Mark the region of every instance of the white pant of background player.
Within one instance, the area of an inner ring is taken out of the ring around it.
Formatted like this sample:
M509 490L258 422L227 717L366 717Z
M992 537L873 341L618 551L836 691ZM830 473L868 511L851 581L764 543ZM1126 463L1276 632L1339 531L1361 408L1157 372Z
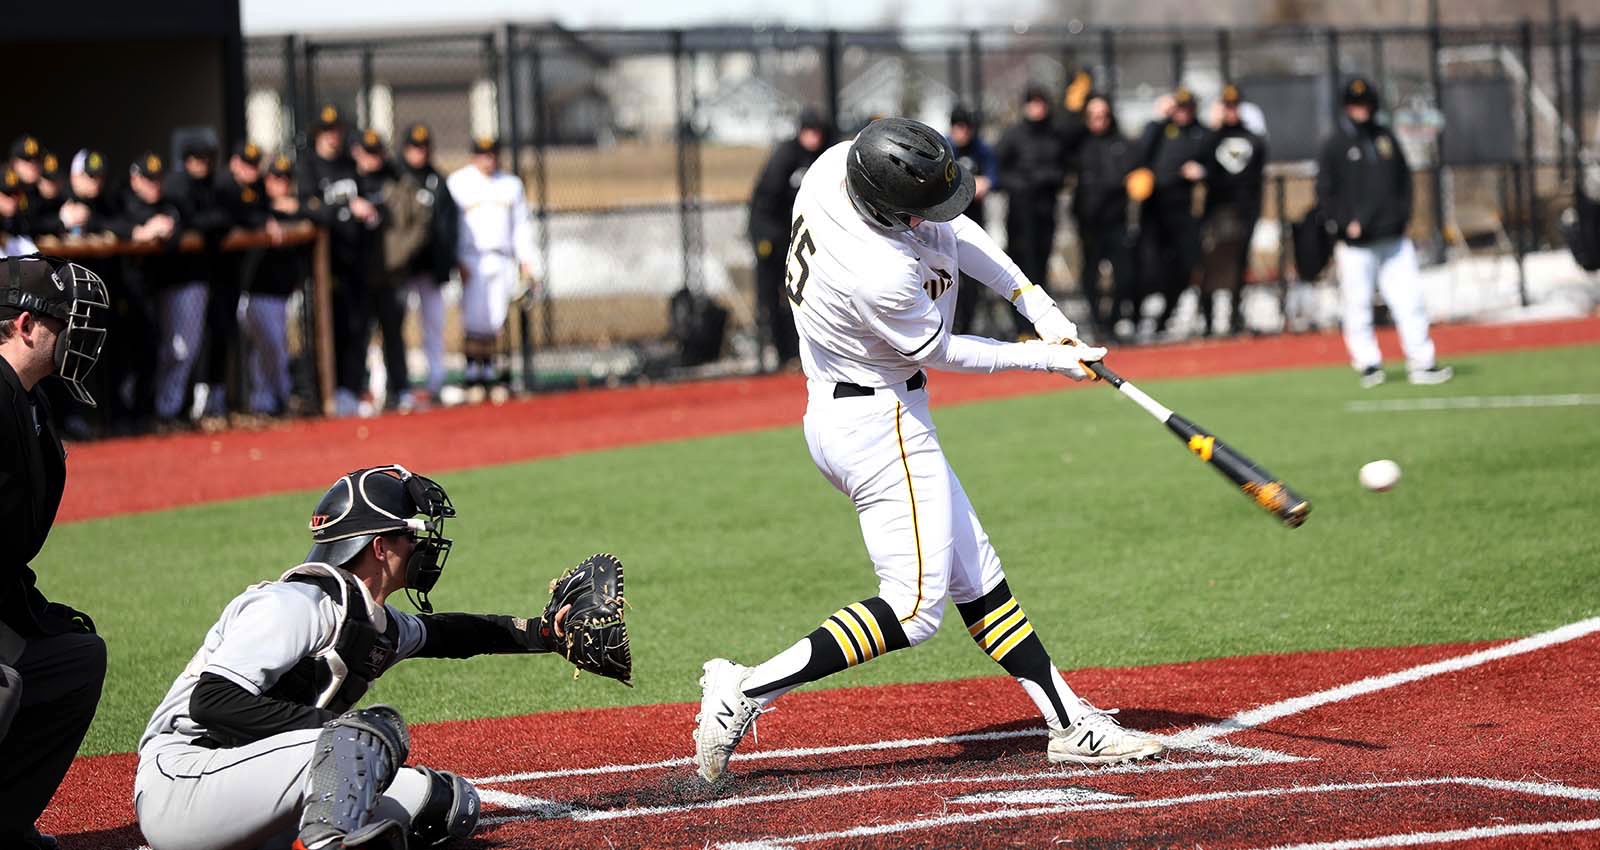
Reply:
M296 838L301 814L310 786L310 764L322 727L278 734L244 746L217 750L194 746L183 736L163 735L149 741L135 780L135 807L144 836L152 850L287 850ZM401 768L373 813L372 820L393 819L408 826L429 797L430 777L414 768Z
M1435 368L1435 349L1431 338L1416 255L1411 240L1403 236L1362 245L1340 243L1335 251L1342 303L1342 330L1352 365L1358 372L1380 366L1383 359L1373 327L1373 298L1375 289L1381 293L1396 326L1409 371L1415 372Z

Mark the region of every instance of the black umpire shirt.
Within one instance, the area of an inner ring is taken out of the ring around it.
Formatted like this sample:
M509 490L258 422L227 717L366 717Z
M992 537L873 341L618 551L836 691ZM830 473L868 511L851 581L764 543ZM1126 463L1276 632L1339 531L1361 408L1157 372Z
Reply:
M7 361L0 357L0 525L5 539L0 554L0 620L25 638L59 634L75 630L63 613L52 609L43 595L35 588L36 578L28 563L39 553L50 531L60 503L65 483L65 450L52 427L48 404L38 386L31 392L24 390L19 377Z

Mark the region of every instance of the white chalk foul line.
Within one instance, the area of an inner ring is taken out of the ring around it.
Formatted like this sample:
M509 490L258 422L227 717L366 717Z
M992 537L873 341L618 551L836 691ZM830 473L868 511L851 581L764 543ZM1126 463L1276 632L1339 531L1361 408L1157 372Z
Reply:
M1000 809L982 812L969 812L890 823L869 824L836 831L771 837L750 842L729 842L716 845L719 850L779 850L801 844L892 834L963 824L1093 811L1123 811L1166 808L1201 803L1234 801L1253 798L1451 785L1458 785L1573 799L1600 800L1600 789L1578 788L1552 783L1517 782L1469 777L1442 777L1437 778L1358 783L1339 783L1202 793L1175 797Z
M1352 401L1346 403L1345 411L1357 413L1372 412L1397 412L1529 408L1546 408L1600 405L1600 394L1556 394L1549 395L1487 396L1468 396Z
M488 825L535 819L565 819L582 822L593 822L631 818L681 814L688 812L830 797L892 789L946 785L984 785L998 783L1046 782L1130 773L1147 773L1202 770L1263 764L1286 763L1282 761L1245 762L1229 759L1212 759L1187 762L1150 762L1046 772L1039 771L968 775L942 775L886 781L817 786L786 791L729 797L684 804L601 810L574 808L565 812L536 811L486 817L479 822ZM1287 762L1300 761L1299 757L1285 756Z
M752 762L801 758L856 752L928 748L958 744L989 742L1034 737L1043 738L1047 733L1042 728L932 737L885 740L839 745L780 749L733 754L732 762ZM479 786L533 781L556 778L623 773L691 766L692 758L681 757L658 761L524 772L496 775L469 780ZM1176 746L1202 754L1238 758L1254 763L1294 761L1299 759L1275 751L1202 740Z
M1188 747L1322 706L1448 673L1459 671L1494 661L1547 648L1592 634L1600 630L1600 616L1562 626L1553 630L1483 650L1386 674L1370 677L1336 687L1244 711L1222 722L1199 727L1173 736L1169 739L1175 747Z
M1363 850L1367 848L1387 848L1446 843L1525 835L1541 835L1600 830L1600 819L1568 821L1554 821L1538 823L1511 824L1432 832L1394 834L1374 837L1276 846L1264 850Z

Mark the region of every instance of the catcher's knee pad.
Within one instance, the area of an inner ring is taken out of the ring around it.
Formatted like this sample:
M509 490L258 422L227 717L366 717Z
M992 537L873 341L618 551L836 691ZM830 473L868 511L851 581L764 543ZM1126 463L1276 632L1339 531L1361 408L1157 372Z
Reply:
M437 847L450 841L469 837L474 830L480 815L480 799L473 785L465 779L449 771L439 771L424 767L414 768L426 774L431 781L427 798L412 820L412 840L415 847Z
M21 701L22 689L21 677L14 668L0 664L0 741L4 740Z
M404 722L393 708L382 705L348 712L326 724L317 740L310 766L311 786L300 823L300 843L309 850L329 846L365 828L379 798L393 780L409 753L409 735Z

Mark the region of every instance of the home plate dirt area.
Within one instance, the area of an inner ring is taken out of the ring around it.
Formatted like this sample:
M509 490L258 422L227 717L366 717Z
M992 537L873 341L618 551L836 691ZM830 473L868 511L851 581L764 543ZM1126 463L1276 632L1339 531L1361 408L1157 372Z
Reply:
M485 818L469 847L671 847L752 850L810 847L1320 848L1467 846L1477 848L1600 847L1600 772L1592 758L1600 743L1600 617L1514 641L1229 658L1155 667L1079 670L1066 675L1076 690L1098 704L1120 706L1124 724L1165 735L1172 748L1166 760L1089 770L1048 765L1033 706L1014 682L1001 678L791 694L758 721L758 740L747 739L721 784L702 784L689 761L693 704L585 711L419 726L412 761L461 771L482 788ZM81 760L51 813L67 847L133 848L140 842L129 813L130 756ZM65 828L86 818L99 829Z

